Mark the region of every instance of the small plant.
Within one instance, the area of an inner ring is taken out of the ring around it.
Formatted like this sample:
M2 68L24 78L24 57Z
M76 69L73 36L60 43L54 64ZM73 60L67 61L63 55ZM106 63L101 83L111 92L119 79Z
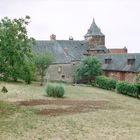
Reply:
M46 92L49 97L57 97L62 98L63 97L65 92L64 87L62 84L50 83L47 85Z
M6 93L9 91L7 89L4 85L1 91L1 92Z

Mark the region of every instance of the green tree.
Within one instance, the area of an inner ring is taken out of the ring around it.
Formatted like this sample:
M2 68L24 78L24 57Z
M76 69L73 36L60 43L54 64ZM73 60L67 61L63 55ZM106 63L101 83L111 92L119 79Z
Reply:
M90 56L91 57L86 57L85 59L81 60L81 61L76 70L76 79L78 80L87 79L89 84L90 82L91 84L91 80L96 78L94 77L100 75L102 71L101 66L101 65L98 60L94 57Z
M46 74L47 70L49 66L54 60L54 56L50 53L37 53L39 54L35 54L35 63L37 71L37 72L40 76L41 83L39 84L42 86L44 81L44 77Z
M21 79L22 79L28 84L30 84L34 77L35 77L34 73L35 75L35 66L34 59L31 59L26 62L25 63L22 68L21 72L20 76L21 74Z
M23 76L21 76L21 71L25 71L24 70L27 66L29 64L28 60L31 58L32 58L31 48L34 42L34 40L33 38L29 38L27 32L26 27L29 23L30 22L30 18L31 17L27 16L24 18L14 19L10 19L7 17L3 18L0 22L0 74L4 80L5 79L11 78L15 80L13 81L17 81L17 79L22 77L23 79ZM31 70L29 69L28 69L29 71Z

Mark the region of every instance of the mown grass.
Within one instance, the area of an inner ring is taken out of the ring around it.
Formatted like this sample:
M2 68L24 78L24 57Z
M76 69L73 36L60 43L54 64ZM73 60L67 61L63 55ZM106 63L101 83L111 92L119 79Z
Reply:
M105 100L109 102L107 109L100 109L85 113L74 114L68 115L63 114L63 115L52 117L43 115L36 115L36 110L31 107L20 107L13 104L5 103L4 101L12 102L15 101L35 99L55 99L45 96L45 87L40 87L38 83L34 83L30 85L7 83L1 83L0 88L1 88L3 84L7 87L9 92L4 94L5 93L0 93L0 140L29 140L27 139L34 140L79 140L83 139L90 140L130 140L134 139L135 140L140 140L140 100L118 94L114 92L109 91L91 87L81 86L77 86L65 85L66 94L65 95L64 100L68 99L75 100Z
M22 136L23 133L21 133L29 130L27 129L32 130L30 129L34 128L34 124L30 123L29 122L32 117L36 111L37 110L29 108L21 107L20 107L16 105L2 101L0 101L0 133L1 132L5 132L7 134L11 134L16 138L18 136ZM1 136L1 133L0 134L1 140L4 136L5 137L5 135L3 136Z

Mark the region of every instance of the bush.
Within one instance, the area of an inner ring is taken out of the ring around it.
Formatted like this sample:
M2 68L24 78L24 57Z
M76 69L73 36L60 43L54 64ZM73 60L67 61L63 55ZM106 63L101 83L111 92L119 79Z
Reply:
M47 85L46 92L49 97L59 97L59 98L63 97L65 91L63 85L62 84L50 83Z
M116 88L116 80L114 80L114 79L103 76L97 76L95 80L95 84L92 85L97 85L98 87L109 90L112 90Z
M138 90L138 94L140 95L140 73L137 75L136 82Z
M127 82L123 82L125 81L121 82L123 81L119 82L118 82L116 86L117 92L120 93L131 96L136 97L138 97L138 88L136 84L131 84Z

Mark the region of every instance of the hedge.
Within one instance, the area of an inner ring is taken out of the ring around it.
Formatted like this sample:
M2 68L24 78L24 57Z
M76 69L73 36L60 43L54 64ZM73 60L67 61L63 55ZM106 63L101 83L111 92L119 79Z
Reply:
M117 83L116 88L117 92L120 93L131 96L136 97L138 97L139 94L138 87L136 84L132 84L127 82L121 81Z
M96 86L97 86L104 89L110 90L114 90L116 87L116 80L114 80L114 79L103 76L97 76L95 80L95 82Z
M47 85L46 92L49 97L59 97L59 98L63 97L65 92L64 87L62 84L50 83Z

